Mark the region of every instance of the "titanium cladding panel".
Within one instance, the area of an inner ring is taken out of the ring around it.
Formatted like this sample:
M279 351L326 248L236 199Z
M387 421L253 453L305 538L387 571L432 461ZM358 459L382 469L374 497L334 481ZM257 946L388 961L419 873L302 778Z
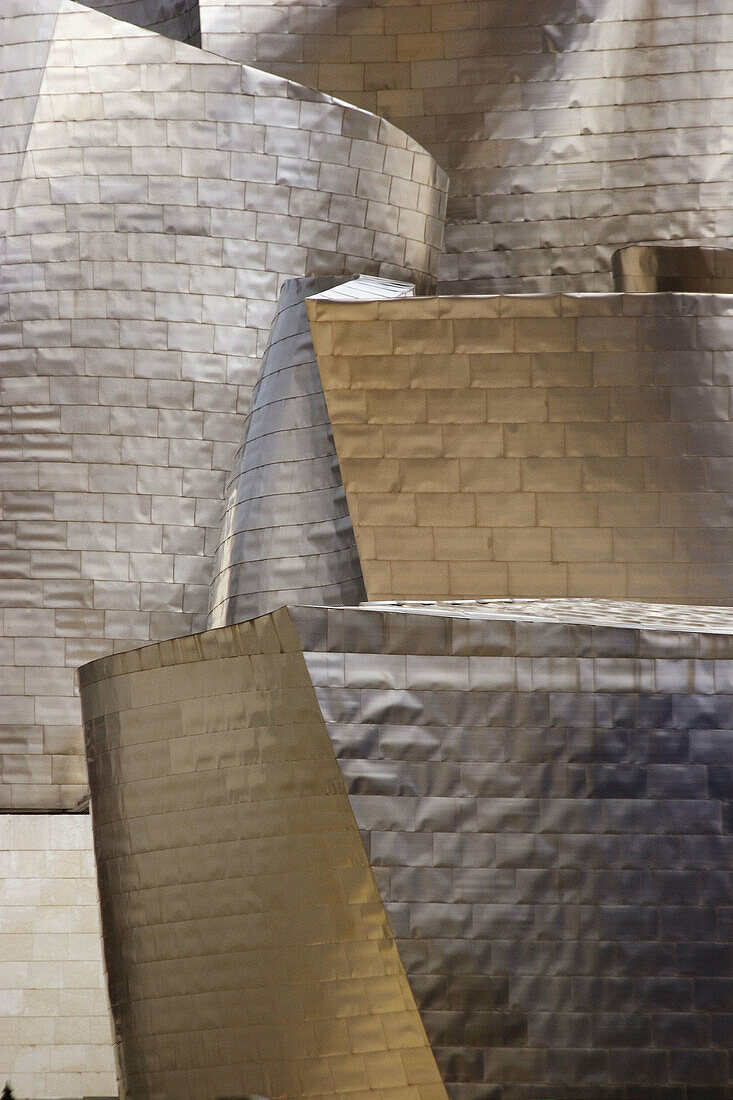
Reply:
M445 179L428 154L386 122L281 79L222 59L62 0L41 16L30 1L15 3L1 23L13 85L27 92L2 109L16 142L27 141L7 171L13 179L1 276L3 358L0 403L3 512L0 521L3 619L0 628L1 763L0 804L16 808L73 806L86 789L73 676L75 666L102 653L204 628L226 477L233 465L282 278L306 273L337 275L356 269L414 281L429 289L438 270ZM37 29L47 43L29 49L26 39Z
M673 5L650 0L579 2L572 0L436 0L422 4L297 0L261 6L240 0L201 0L202 41L215 52L256 64L368 108L392 120L426 146L452 178L441 280L445 291L609 290L612 249L633 241L730 242L733 231L730 190L733 3L729 0L677 0Z
M421 298L348 306L320 300L308 304L316 351L369 599L467 599L491 596L599 596L685 603L732 603L733 425L730 406L733 329L729 296L708 294L608 295Z
M122 1100L209 1100L228 1095L343 1097L350 1093L379 1100L445 1100L446 1095L390 931L288 611L283 610L252 622L103 659L80 671L107 972L115 1025Z
M227 489L227 498L214 565L208 626L215 627L242 621L276 608L295 598L304 603L359 604L366 595L305 307L305 298L345 281L341 279L295 279L284 284L244 434Z
M320 705L411 985L449 1094L456 1100L534 1100L545 1096L565 1100L722 1100L733 1095L730 1051L733 956L731 949L733 725L731 616L702 609L623 607L574 600L550 615L577 620L543 622L542 601L479 607L346 609L295 608L292 613Z

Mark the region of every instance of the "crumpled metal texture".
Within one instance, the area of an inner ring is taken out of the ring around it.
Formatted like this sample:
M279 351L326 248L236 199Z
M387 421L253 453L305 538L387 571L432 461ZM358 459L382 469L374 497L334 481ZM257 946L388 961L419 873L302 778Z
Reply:
M215 1100L224 1096L340 1098L350 1094L382 1100L445 1100L446 1095L406 978L360 837L289 614L285 609L252 622L162 643L94 662L80 671L107 974L115 1026L122 1100Z
M733 347L733 307L728 294L661 294L441 297L344 306L337 302L308 303L314 342L369 599L468 599L498 596L610 597L696 604L733 602L733 535L730 490L733 473L733 427L730 360Z
M227 625L263 614L288 602L354 604L365 599L362 575L305 308L305 298L345 281L325 278L290 280L284 284L244 433L244 440L234 463L213 570L208 627Z
M612 260L614 286L617 291L632 293L676 292L729 294L733 292L733 250L698 246L679 246L671 245L629 245L616 251Z
M437 272L446 181L430 156L395 128L368 114L269 74L235 64L65 0L12 0L0 21L10 98L2 107L6 217L0 285L2 356L0 406L3 512L0 520L1 626L0 806L41 808L73 807L86 788L73 669L101 653L204 628L224 495L283 279L304 274L338 276L353 270L411 280L429 290Z
M264 66L387 116L425 145L452 177L441 280L445 292L529 290L609 290L612 249L633 241L731 242L733 229L727 172L733 137L730 123L732 0L677 0L671 5L652 0L532 0L520 3L503 0L436 0L407 8L397 0L374 5L368 0L292 0L261 6L241 0L201 0L202 41L217 53Z
M733 1096L730 1061L731 950L733 741L733 637L729 612L684 609L637 606L638 626L631 626L632 604L573 601L565 623L557 601L521 601L513 615L511 601L449 608L293 608L291 613L405 967L449 1093L456 1100L534 1100L542 1095L564 1100L629 1100L642 1097L719 1100Z

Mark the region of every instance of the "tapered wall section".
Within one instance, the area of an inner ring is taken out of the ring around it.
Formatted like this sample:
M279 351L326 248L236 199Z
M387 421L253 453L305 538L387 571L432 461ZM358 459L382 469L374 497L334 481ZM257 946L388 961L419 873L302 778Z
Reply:
M242 621L291 602L357 604L365 597L361 570L306 312L305 298L335 284L333 279L292 280L284 285L241 446L234 464L214 566L208 626L215 627Z
M406 970L449 1093L456 1100L490 1097L500 1100L641 1100L723 1100L733 1095L729 1056L733 961L730 929L733 725L733 614L716 609L650 608L566 600L548 608L529 600L523 605L363 609L292 609L321 707Z
M199 0L96 0L88 6L119 20L124 21L168 37L195 45L200 45L200 29Z
M20 122L32 116L19 179L0 278L3 305L2 458L2 637L0 643L1 804L13 807L73 806L84 790L85 776L73 675L75 666L102 653L204 628L223 499L283 276L364 270L430 284L437 272L445 181L429 156L387 123L275 77L222 60L77 5L58 0L50 45L36 96L38 46L29 53L28 97L14 133L27 134ZM3 20L7 35L21 40L37 23L30 0ZM14 81L24 53L9 50Z
M209 1100L226 1095L341 1097L351 1092L393 1100L445 1100L445 1094L385 916L289 614L285 610L249 623L104 659L81 671L108 983L117 1032L122 1098L202 1097Z
M730 241L733 231L727 165L733 145L730 121L732 16L731 0L702 5L693 0L680 0L671 7L652 0L579 4L557 0L523 3L464 0L404 6L396 0L381 4L300 0L260 6L238 0L201 0L202 38L207 48L284 74L387 116L427 147L451 176L451 195L442 278L445 289L504 290L609 290L611 250L632 241Z
M369 599L467 598L510 595L610 596L689 603L731 603L733 430L730 410L733 321L726 295L633 295L422 299L358 306L323 302L308 304L314 340Z

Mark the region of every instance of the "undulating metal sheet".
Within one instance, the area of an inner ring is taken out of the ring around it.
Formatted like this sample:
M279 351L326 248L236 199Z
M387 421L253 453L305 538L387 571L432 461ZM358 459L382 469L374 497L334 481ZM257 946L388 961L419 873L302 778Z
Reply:
M412 607L294 608L291 613L401 956L448 1091L455 1100L642 1100L723 1100L733 1095L733 1073L729 1059L733 962L731 951L733 743L733 613L728 609L661 607L606 601L528 601Z
M361 301L410 296L415 292L411 284L362 277L354 279L302 279L285 282L245 429L244 440L234 463L214 565L208 625L213 628L257 616L289 602L356 604L365 598L362 575L305 307L305 298L348 301Z
M616 251L613 256L612 265L615 290L630 293L680 292L729 294L733 292L733 250L729 249L695 246L643 244L627 246Z
M289 614L285 609L252 622L167 642L93 662L80 671L107 973L116 1033L122 1100L215 1100L224 1096L260 1095L283 1098L364 1096L382 1100L444 1100L446 1096L374 881Z
M395 128L368 114L272 75L224 60L72 2L13 0L1 13L2 57L15 98L1 107L9 149L0 196L10 200L0 279L0 401L2 514L0 520L0 741L0 805L16 808L74 807L86 781L73 669L103 653L204 628L224 496L283 279L303 274L340 276L356 267L374 275L410 279L427 290L437 274L445 180L428 154Z
M409 6L398 0L283 0L275 4L254 4L246 0L200 0L203 44L218 53L263 66L386 116L426 146L452 178L441 279L444 292L610 290L611 252L620 245L637 241L732 242L733 232L728 166L732 148L733 44L733 0L675 0L674 4L645 0L437 0Z
M307 303L315 346L368 599L468 599L495 596L611 597L698 604L733 604L733 429L731 373L733 314L729 295L668 293L427 298L359 305L324 301Z

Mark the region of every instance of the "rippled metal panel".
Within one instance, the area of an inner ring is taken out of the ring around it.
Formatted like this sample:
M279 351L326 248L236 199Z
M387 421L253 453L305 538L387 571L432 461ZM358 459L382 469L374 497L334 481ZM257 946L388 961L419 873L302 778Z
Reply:
M214 565L208 626L216 627L245 620L274 609L288 602L354 604L365 598L363 581L305 307L305 298L345 280L293 279L284 285L240 449L234 463Z
M567 1100L724 1099L733 1093L730 1061L732 842L730 816L733 750L732 612L575 600L418 608L291 609L309 670L405 967L449 1093L456 1100L530 1100L545 1096Z
M403 134L372 116L263 72L239 66L65 0L47 10L28 0L14 0L1 22L13 102L2 107L9 134L7 226L0 279L2 343L0 406L3 511L0 526L0 597L4 610L0 640L0 804L17 808L73 806L84 790L85 778L73 668L104 652L204 628L225 486L240 440L283 277L342 273L355 269L430 285L437 271L445 180L430 157Z
M733 290L733 251L727 249L690 246L658 245L630 245L615 251L612 264L615 290L629 293L684 292L730 294Z
M451 196L441 277L445 290L609 290L612 249L632 241L731 241L733 231L727 168L733 143L731 125L733 6L730 0L678 0L672 5L652 0L577 2L573 0L457 0L408 5L392 0L375 5L365 0L292 0L261 6L242 0L201 0L202 37L207 49L260 65L361 105L391 119L425 145L451 175Z
M251 622L95 661L80 672L101 900L105 957L117 1039L122 1100L187 1100L256 1094L279 1097L360 1095L395 1100L445 1100L445 1093L390 931L288 612L284 610Z
M318 361L369 599L437 599L497 596L596 596L695 603L733 603L731 356L733 325L730 296L699 294L416 298L364 307L317 301L308 304Z

